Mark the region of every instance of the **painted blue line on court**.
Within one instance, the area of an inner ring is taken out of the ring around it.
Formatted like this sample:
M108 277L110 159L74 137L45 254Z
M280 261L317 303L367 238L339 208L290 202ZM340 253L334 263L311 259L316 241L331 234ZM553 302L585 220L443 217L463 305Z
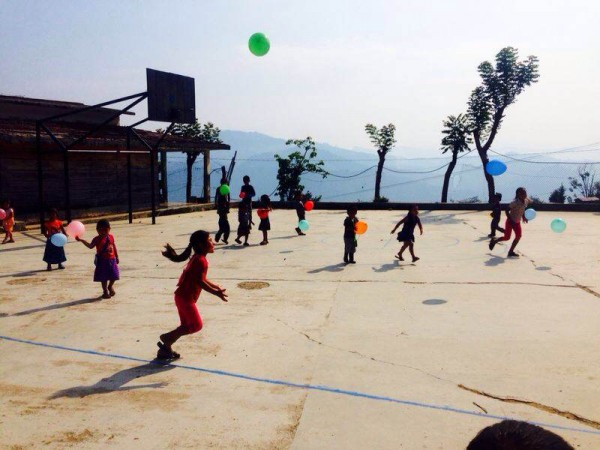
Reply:
M322 385L303 384L274 379L258 377L226 371L179 364L167 364L175 367L217 375L270 384L303 389L320 391L368 399L424 408L445 411L491 419L506 420L522 420L520 419L483 413L476 411L466 410L446 405L440 405L400 399L361 392L335 388ZM155 361L122 355L101 352L32 341L0 335L0 339L20 343L81 353L146 363L155 363L159 365L164 365ZM577 428L539 422L527 421L529 423L543 427L576 432L600 435L600 430L593 430Z

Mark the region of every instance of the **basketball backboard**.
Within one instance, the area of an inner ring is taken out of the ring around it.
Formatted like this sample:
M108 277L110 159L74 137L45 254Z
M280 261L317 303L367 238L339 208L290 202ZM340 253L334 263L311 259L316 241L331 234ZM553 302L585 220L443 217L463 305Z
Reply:
M159 71L147 68L148 115L148 119L154 121L184 123L194 123L196 118L195 105L195 91L194 78L166 72Z

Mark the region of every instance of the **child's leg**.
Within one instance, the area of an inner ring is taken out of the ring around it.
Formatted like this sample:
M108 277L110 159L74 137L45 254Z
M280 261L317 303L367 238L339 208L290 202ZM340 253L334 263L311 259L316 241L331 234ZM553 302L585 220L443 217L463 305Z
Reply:
M171 346L181 337L188 334L196 333L202 329L202 321L195 303L180 297L176 296L175 301L180 318L181 324L175 329L160 336L160 340L162 341L169 351L172 351Z
M13 235L12 231L8 231L7 233L7 237L9 237L8 243L13 243L14 242Z
M419 260L420 258L415 255L414 252L414 244L415 243L411 242L409 244L409 251L412 257L412 261L415 262Z
M261 245L263 245L267 243L268 243L267 235L267 231L266 230L262 230L263 238L262 243L261 241Z
M101 281L101 285L103 290L103 293L102 298L109 298L110 296L107 286L107 281Z
M520 223L516 223L515 225L514 223L515 238L512 243L508 254L510 256L520 256L514 252L515 249L521 238L522 234L521 224Z
M230 233L230 225L227 219L224 220L223 236L223 240L227 245L229 237Z
M244 236L244 244L242 245L247 246L249 245L248 243L249 233L246 233Z
M116 294L114 290L113 286L115 282L115 280L110 280L108 284L108 291L111 297L115 295Z
M398 254L398 258L402 261L403 259L402 255L404 251L405 251L409 244L407 241L404 241L404 242Z

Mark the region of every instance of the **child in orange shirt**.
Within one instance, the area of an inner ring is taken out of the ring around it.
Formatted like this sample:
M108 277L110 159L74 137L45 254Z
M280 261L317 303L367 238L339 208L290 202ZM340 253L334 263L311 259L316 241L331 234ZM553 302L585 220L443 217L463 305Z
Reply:
M14 216L14 212L13 208L11 208L9 200L5 200L2 205L2 207L5 211L6 215L2 221L2 223L5 233L5 237L1 244L10 243L14 243L13 234L12 235L15 221Z
M44 223L44 235L47 239L43 260L47 263L47 270L50 271L52 270L51 264L58 264L58 269L62 269L66 268L61 264L66 261L66 257L64 247L55 246L51 241L51 237L55 234L60 233L67 235L60 219L58 219L58 212L55 208L49 209L49 220Z

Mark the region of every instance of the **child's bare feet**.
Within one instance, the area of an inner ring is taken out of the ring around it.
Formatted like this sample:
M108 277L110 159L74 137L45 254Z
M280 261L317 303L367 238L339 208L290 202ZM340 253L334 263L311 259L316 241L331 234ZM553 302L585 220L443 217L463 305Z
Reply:
M109 299L111 297L109 293L108 292L104 292L101 298L105 299Z
M52 270L51 264L47 264L47 269L45 270L49 271L53 271Z
M61 264L59 264L58 267L58 269L62 270L66 268Z
M235 239L235 242L239 244L242 244L241 240L239 238L239 237Z
M509 252L508 255L508 257L517 257L517 259L520 255L514 252Z
M404 258L401 256L403 255L397 254L394 256L401 261L404 261Z
M116 292L115 293L114 287L113 289L112 287L108 289L108 294L109 292L110 297L115 296Z

